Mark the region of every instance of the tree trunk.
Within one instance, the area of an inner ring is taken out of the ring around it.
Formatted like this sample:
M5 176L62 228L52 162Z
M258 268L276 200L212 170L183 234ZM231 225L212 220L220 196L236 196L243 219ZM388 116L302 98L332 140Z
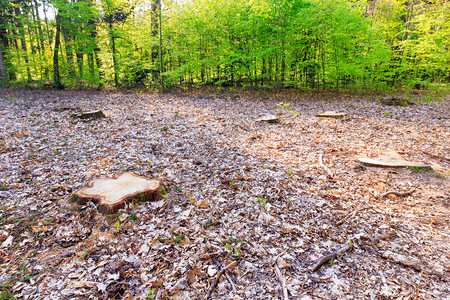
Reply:
M92 43L94 43L93 53L92 54L95 58L95 59L99 73L99 82L100 88L102 85L103 73L101 69L102 65L102 64L101 60L99 56L100 50L97 43L97 33L96 24L94 19L90 19L92 20L89 20L89 23L92 27L91 35ZM94 77L94 70L93 63L91 69L91 73Z
M113 61L114 77L114 81L115 87L118 87L118 77L117 70L116 53L115 42L115 38L113 30L112 21L110 21L109 24L110 34L112 46L112 55Z
M54 79L54 84L55 88L60 89L62 89L62 86L59 71L59 59L58 55L60 44L60 34L61 28L60 21L61 17L60 17L59 13L57 13L56 20L56 27L55 42L53 59Z
M159 17L161 4L161 0L152 0L151 5L151 32L152 36L156 39L158 39L159 31ZM158 65L159 53L159 49L161 48L156 45L155 44L152 48L152 53L151 55L153 68L152 73L152 78L153 82L157 82L159 77L160 69L158 71L157 63Z
M38 27L39 43L39 47L40 53L45 53L45 45L43 39L43 34L40 19L37 0L34 0L35 12L36 17L37 21L36 20Z
M159 74L161 82L161 87L164 88L163 67L163 61L162 42L162 17L161 0L159 0L159 43L159 50L160 68L160 74Z
M80 80L84 79L83 78L83 54L81 53L82 49L80 48L78 48L78 52L76 53L78 69L79 79Z
M27 47L25 39L25 35L24 28L20 20L20 18L21 12L19 6L15 8L16 22L17 22L16 26L18 29L18 33L20 37L21 47L24 53L23 52L23 57L25 62L27 73L27 80L31 82L31 75L27 51Z
M60 25L62 33L63 33L64 44L68 66L69 75L72 77L76 76L74 69L74 62L72 44L73 37L72 36L68 29L67 28L65 23L63 26ZM65 22L63 23L71 22L65 18Z
M6 81L7 83L6 76L6 71L5 67L4 58L2 50L2 46L0 42L0 69L1 85L2 87L6 86Z

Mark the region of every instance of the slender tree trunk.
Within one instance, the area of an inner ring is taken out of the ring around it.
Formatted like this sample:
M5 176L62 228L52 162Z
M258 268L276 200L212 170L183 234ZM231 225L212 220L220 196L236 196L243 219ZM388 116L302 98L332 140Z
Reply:
M63 25L65 26L61 26L61 30L63 35L65 51L66 55L67 62L68 64L69 74L72 78L76 76L74 69L74 62L72 44L73 37L72 36L68 29L67 30L66 24ZM67 23L71 21L65 18L64 23Z
M16 21L17 22L16 26L18 29L18 33L20 37L21 46L23 53L23 57L25 62L27 73L27 80L31 82L31 75L27 50L27 45L26 45L24 28L22 23L20 19L21 12L19 7L15 7L15 14L17 18Z
M112 48L113 67L114 71L114 81L115 87L118 87L118 77L117 68L116 51L115 42L115 38L113 30L112 21L110 21L109 24L110 33Z
M159 31L159 16L160 12L159 10L161 6L161 0L152 0L151 5L151 35L156 39L158 39ZM160 47L156 46L155 44L152 48L152 53L151 55L153 68L152 69L152 79L155 84L158 80L161 65L160 63L159 69L157 65L159 58L159 53Z
M159 43L159 50L160 68L160 74L159 72L161 87L164 88L163 67L163 61L162 42L162 13L161 0L159 0Z
M92 27L91 35L91 39L94 47L93 48L93 53L91 54L95 59L99 74L99 78L100 88L102 85L102 80L104 76L102 69L102 62L99 56L100 50L97 43L97 31L96 24L94 19L90 19L89 23ZM91 73L94 77L94 68L92 63Z
M84 59L82 51L81 53L82 49L80 48L78 48L76 55L77 59L78 71L79 76L79 80L82 80L83 78L83 67Z
M55 42L53 58L54 81L54 87L58 89L62 89L62 87L59 70L59 56L58 56L60 45L60 34L61 28L60 21L60 17L59 13L57 13L56 20L56 27Z
M281 70L280 68L281 76L281 81L283 82L285 79L285 71L286 67L285 62L285 50L284 48L285 44L284 37L281 42L281 54L280 52L281 58Z
M1 85L2 87L6 86L6 81L7 83L6 76L6 71L5 66L4 59L1 42L0 43L0 69Z
M45 53L45 47L43 34L40 17L39 13L37 0L34 0L35 8L35 13L37 20L38 29L39 39L40 50L43 51L40 53Z

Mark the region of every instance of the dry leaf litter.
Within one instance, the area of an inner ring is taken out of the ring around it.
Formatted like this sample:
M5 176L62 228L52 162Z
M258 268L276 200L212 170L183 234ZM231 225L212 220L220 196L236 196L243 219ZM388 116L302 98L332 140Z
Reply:
M384 106L374 99L348 95L340 95L249 92L204 94L159 94L109 91L99 92L79 91L1 90L0 135L0 254L2 290L16 293L15 297L26 299L431 299L444 299L450 296L449 279L450 131L449 102L420 102L412 107ZM116 176L126 171L160 180L165 185L166 195L156 202L130 203L116 214L100 215L94 203L78 206L67 203L71 194L93 179ZM433 169L367 167L355 162L360 155L375 157L385 150L397 151L408 159L430 164ZM84 120L72 118L70 114L101 109L107 118ZM347 112L344 119L315 118L316 114L331 110ZM271 124L255 121L261 115L276 114L281 123ZM315 264L331 253L331 258L312 271ZM402 193L415 189L410 194L381 196L390 191Z

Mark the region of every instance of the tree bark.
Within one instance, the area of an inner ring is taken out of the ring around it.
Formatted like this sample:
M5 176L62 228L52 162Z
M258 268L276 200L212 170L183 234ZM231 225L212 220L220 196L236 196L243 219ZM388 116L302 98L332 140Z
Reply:
M159 37L159 17L161 4L161 0L152 0L151 5L151 33L153 38L158 39ZM156 46L155 44L152 48L152 53L151 55L153 68L152 73L152 78L153 82L157 82L160 74L160 68L157 67L158 62L159 58L159 53L160 47Z
M65 24L59 26L61 27L60 31L62 31L64 41L64 45L69 72L70 77L75 77L74 64L73 51L72 46L72 42L73 38L71 34ZM72 22L66 18L64 18L65 22L63 23Z
M6 76L6 71L5 67L4 58L2 50L2 45L0 42L0 69L1 85L2 87L6 86L6 81L7 83Z
M27 73L27 80L30 81L32 80L31 75L29 64L29 61L27 51L27 47L25 39L25 34L23 25L20 19L21 12L19 7L15 7L14 11L16 16L16 27L18 28L18 32L20 37L21 47L24 53L23 52L23 57L25 62Z
M45 45L43 39L43 34L41 25L39 12L38 9L38 5L37 0L34 0L35 8L35 13L37 20L38 29L39 39L40 50L43 51L40 53L45 53Z
M83 78L83 62L84 58L83 57L83 53L81 53L82 49L80 48L78 48L78 52L76 53L77 61L78 68L79 80L82 80Z
M100 88L102 85L103 73L101 69L102 65L102 62L99 56L100 50L97 43L97 29L95 19L91 19L90 21L89 19L89 25L92 26L91 33L91 39L94 47L93 48L93 52L89 55L93 55L93 60L95 57L95 59L99 74L99 82ZM94 78L94 67L92 63L91 70L91 74Z
M62 89L62 87L59 70L59 58L58 54L60 46L60 33L61 29L60 20L61 18L58 11L56 18L56 27L55 42L53 60L54 80L54 84L55 88L60 89Z
M109 22L110 35L112 46L112 55L113 61L114 77L114 81L115 87L118 87L118 81L117 66L116 55L115 38L113 30L112 21Z

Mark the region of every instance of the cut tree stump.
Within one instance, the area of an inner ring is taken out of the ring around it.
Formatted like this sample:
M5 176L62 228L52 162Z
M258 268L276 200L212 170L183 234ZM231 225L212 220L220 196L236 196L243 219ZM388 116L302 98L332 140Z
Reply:
M368 165L382 167L413 167L426 168L430 168L430 166L426 164L420 163L421 162L408 161L395 151L388 151L383 153L377 157L373 159L364 157L357 160L359 162Z
M316 117L327 118L334 118L338 119L348 115L345 113L340 113L333 111L326 111L326 112L319 114L316 115Z
M276 115L266 114L268 115L264 115L257 119L256 118L256 122L260 122L275 123L280 123L279 117L275 116Z
M91 111L83 112L76 114L72 114L71 116L72 118L87 119L96 119L103 118L105 117L104 113L100 110L94 110L96 111Z
M415 102L405 99L388 96L389 97L384 97L381 101L381 102L383 105L392 106L399 106L406 107L415 105Z
M127 201L149 201L158 199L160 186L160 182L157 180L151 180L137 175L131 172L127 172L113 178L103 178L90 181L87 186L74 193L71 198L71 201L80 204L84 204L89 201L93 201L98 203L98 210L103 213L115 213L120 208L122 208Z

